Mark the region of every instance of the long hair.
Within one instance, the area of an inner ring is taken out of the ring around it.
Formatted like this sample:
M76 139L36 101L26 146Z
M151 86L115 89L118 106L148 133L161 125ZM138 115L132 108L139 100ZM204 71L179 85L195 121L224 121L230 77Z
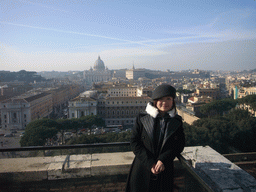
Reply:
M175 114L177 114L177 112L176 103L174 99L173 100L173 105L171 109L169 110L175 109ZM157 108L156 104L159 99L155 99L157 100L153 100L153 106Z

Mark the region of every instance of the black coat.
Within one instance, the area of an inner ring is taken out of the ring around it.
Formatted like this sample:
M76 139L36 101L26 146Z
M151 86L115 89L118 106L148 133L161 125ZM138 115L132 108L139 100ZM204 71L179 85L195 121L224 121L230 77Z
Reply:
M185 138L183 130L182 122L182 118L176 114L173 118L170 118L167 124L163 142L160 152L159 156L157 156L153 146L154 142L153 139L154 127L157 119L153 117L148 114L141 114L136 118L136 123L132 131L131 144L132 151L134 152L135 156L134 160L131 166L130 172L127 181L126 192L145 192L149 191L151 179L150 180L152 166L159 160L165 165L165 169L159 176L160 183L161 189L159 187L157 191L172 191L173 185L173 161L176 156L181 153L184 148L185 142Z

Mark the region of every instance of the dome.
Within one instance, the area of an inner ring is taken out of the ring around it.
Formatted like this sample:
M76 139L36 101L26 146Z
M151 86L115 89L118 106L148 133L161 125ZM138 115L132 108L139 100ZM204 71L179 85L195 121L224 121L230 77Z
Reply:
M94 69L95 71L99 70L103 71L101 70L105 70L105 67L104 62L100 59L100 55L96 61L95 61L94 65Z

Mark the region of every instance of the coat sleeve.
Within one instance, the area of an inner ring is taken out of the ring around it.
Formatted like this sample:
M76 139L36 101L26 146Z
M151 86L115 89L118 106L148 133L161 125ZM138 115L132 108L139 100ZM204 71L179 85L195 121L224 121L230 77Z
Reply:
M139 115L136 119L136 121L135 125L132 130L131 143L131 148L134 154L135 154L135 158L138 158L143 165L150 171L154 163L156 162L154 158L152 153L145 147L142 141L142 132L143 126L141 122L140 121L140 117Z
M159 155L158 160L162 161L165 166L170 160L173 161L173 159L179 155L183 150L185 146L185 136L182 123L181 124L181 125L174 134L171 141L169 141L169 145L167 145L165 150Z

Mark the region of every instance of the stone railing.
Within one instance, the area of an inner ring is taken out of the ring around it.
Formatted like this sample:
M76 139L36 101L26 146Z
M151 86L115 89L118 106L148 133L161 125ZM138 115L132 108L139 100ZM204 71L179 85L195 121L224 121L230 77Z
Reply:
M78 154L41 157L17 158L12 158L0 159L0 185L3 191L8 187L14 187L18 188L26 183L31 184L39 183L37 186L52 188L57 185L63 185L69 182L73 182L71 186L78 185L74 183L83 182L83 185L90 183L96 185L101 185L100 191L110 185L113 185L113 180L122 184L115 186L120 188L112 191L123 191L127 174L134 157L133 152L127 152L100 153L86 154ZM175 167L181 170L186 170L187 174L179 175L184 181L179 191L221 191L226 192L237 191L256 191L256 179L208 146L204 147L198 146L196 147L186 147L180 157L176 160ZM7 153L8 149L0 149L0 152ZM73 148L82 147L82 144ZM43 146L40 150L44 150ZM69 191L77 191L74 189ZM197 182L192 182L193 179ZM56 183L53 185L49 184Z

